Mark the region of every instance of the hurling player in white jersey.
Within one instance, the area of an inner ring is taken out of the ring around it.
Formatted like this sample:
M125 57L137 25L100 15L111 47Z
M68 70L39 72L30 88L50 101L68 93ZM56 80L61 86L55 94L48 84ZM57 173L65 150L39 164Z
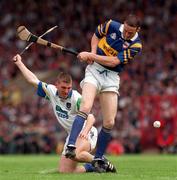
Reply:
M21 60L21 56L17 54L17 55L13 57L13 61L17 66L27 81L37 88L38 95L47 99L51 102L53 109L55 115L58 121L68 134L59 164L58 171L64 173L69 173L74 172L78 173L87 172L93 172L97 170L93 167L91 163L93 160L93 155L90 154L91 151L95 149L96 144L97 140L97 134L98 136L97 129L93 125L95 121L94 115L89 114L86 122L80 134L77 139L76 144L76 158L70 159L65 157L66 145L67 145L72 125L75 117L80 106L81 96L76 90L72 90L72 80L71 76L67 73L62 72L58 74L57 80L55 85L49 84L42 82L37 78L35 74L30 71L23 63ZM114 172L114 166L107 160L107 164L105 172ZM78 162L88 162L83 166L78 166Z

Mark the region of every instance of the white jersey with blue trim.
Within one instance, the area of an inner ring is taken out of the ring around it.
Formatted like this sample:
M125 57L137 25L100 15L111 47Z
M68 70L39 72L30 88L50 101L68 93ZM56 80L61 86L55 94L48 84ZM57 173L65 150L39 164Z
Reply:
M61 125L67 132L68 133L70 133L72 126L73 123L79 107L81 99L81 97L80 93L75 90L71 90L67 98L65 99L59 97L57 89L54 85L50 84L47 84L43 82L39 82L38 86L37 93L39 96L44 97L49 100L50 100L51 104L52 104L53 110L58 121Z

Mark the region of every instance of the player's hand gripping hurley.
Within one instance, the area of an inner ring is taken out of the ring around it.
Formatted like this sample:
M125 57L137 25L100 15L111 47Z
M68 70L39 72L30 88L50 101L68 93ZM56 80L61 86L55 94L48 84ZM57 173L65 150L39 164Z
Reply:
M78 54L79 53L75 51L64 47L54 43L48 41L41 38L43 36L39 37L33 34L29 31L28 30L25 26L20 26L19 28L18 26L17 33L20 39L26 41L40 44L46 46L61 50L63 52L69 53L77 56Z

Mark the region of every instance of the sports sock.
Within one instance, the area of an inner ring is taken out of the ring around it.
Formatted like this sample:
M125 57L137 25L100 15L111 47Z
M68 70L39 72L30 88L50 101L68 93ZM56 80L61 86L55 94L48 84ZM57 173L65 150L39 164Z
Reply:
M111 129L109 129L102 127L101 131L100 132L98 137L97 148L95 155L95 158L102 158L106 150L108 144L111 138Z
M73 124L72 127L68 143L68 145L75 145L76 140L83 127L84 123L87 118L87 114L83 112L79 111L77 116L76 116Z
M84 167L86 171L87 172L94 172L95 170L95 169L91 163L86 163L85 165L84 163Z

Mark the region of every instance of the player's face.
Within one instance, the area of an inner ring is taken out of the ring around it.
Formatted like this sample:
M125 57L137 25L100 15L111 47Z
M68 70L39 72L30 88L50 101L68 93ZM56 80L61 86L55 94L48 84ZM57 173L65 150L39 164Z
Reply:
M68 83L61 81L60 81L56 83L56 86L60 97L65 99L66 98L67 98L69 93L72 88L72 83Z
M139 30L137 29L139 28L130 26L126 23L124 23L123 36L123 37L125 40L129 40L134 37L135 33Z

